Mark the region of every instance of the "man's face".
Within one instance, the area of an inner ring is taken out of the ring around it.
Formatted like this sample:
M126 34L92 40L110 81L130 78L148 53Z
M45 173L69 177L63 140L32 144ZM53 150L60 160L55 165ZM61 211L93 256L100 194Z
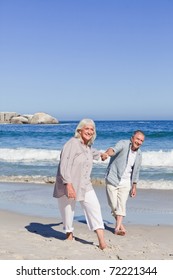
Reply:
M131 139L132 145L131 149L134 151L140 148L140 147L144 141L145 137L142 133L138 132L133 136L132 137Z

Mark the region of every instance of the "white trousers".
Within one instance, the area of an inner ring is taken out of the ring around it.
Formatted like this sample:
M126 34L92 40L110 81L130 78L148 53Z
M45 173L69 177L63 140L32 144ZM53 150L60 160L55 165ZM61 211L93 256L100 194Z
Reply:
M89 228L89 229L94 231L97 229L104 229L104 226L99 202L94 190L93 190L86 192L85 196L84 201L80 201L81 206L84 212L87 224ZM68 199L65 195L59 198L58 197L58 202L59 208L61 215L65 232L73 232L74 228L73 227L73 222L75 209L76 201L73 199Z
M116 187L108 183L107 183L106 187L106 191L109 207L110 205L112 215L115 217L118 215L122 216L126 216L126 205L129 194L130 188L130 184L129 187Z

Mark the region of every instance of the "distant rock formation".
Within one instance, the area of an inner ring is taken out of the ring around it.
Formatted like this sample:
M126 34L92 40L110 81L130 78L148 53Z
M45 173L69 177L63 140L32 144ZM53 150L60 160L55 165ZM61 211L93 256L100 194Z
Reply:
M26 115L28 114L22 115L18 114L15 112L0 112L0 123L15 124L58 124L59 122L57 119L48 114L42 112L33 114L34 115Z
M31 124L56 124L58 123L56 119L49 115L44 113L35 113L31 119Z
M15 124L28 124L29 122L27 118L22 116L15 116L17 117L13 117L10 119L10 123Z

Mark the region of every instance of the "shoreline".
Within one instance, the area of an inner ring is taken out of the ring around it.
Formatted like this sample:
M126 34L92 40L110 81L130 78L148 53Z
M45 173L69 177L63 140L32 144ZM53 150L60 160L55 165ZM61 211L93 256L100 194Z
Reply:
M56 179L56 177L52 176L0 176L0 183L26 183L33 184L31 183L40 184L54 184ZM101 178L93 178L91 181L94 186L104 186L105 184L105 180Z
M54 184L27 183L7 182L4 183L0 182L0 209L21 214L49 218L60 218L60 215L57 203L57 199L53 197ZM137 196L134 198L129 197L127 204L127 214L123 222L127 225L168 225L173 226L173 190L144 189L137 189ZM107 202L105 187L93 186L100 203L103 218L104 222L109 224L114 223L114 219L111 214L110 208ZM84 214L78 202L76 205L74 220L80 221L85 219Z
M0 184L3 183L21 183L34 184L51 185L55 184L56 178L56 176L31 176L27 175L23 176L22 175L14 176L6 176L2 175L4 176L0 176ZM173 191L173 181L171 180L165 181L167 180L156 180L158 181L152 180L154 181L146 180L141 180L143 179L139 180L137 187L138 189L149 190L151 189L156 190L161 190L166 191L168 190ZM101 186L99 187L105 187L105 179L101 177L92 177L91 180L93 187Z

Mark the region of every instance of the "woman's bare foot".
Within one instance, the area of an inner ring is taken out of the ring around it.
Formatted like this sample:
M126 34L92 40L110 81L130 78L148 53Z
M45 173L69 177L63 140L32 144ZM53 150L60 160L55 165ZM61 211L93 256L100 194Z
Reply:
M107 247L104 237L104 230L102 229L98 229L94 231L96 232L98 239L99 243L99 247L102 251L103 250Z
M73 240L73 233L71 232L67 232L66 235L66 240Z
M107 244L104 242L100 242L99 244L99 248L102 250L106 249L107 248Z

